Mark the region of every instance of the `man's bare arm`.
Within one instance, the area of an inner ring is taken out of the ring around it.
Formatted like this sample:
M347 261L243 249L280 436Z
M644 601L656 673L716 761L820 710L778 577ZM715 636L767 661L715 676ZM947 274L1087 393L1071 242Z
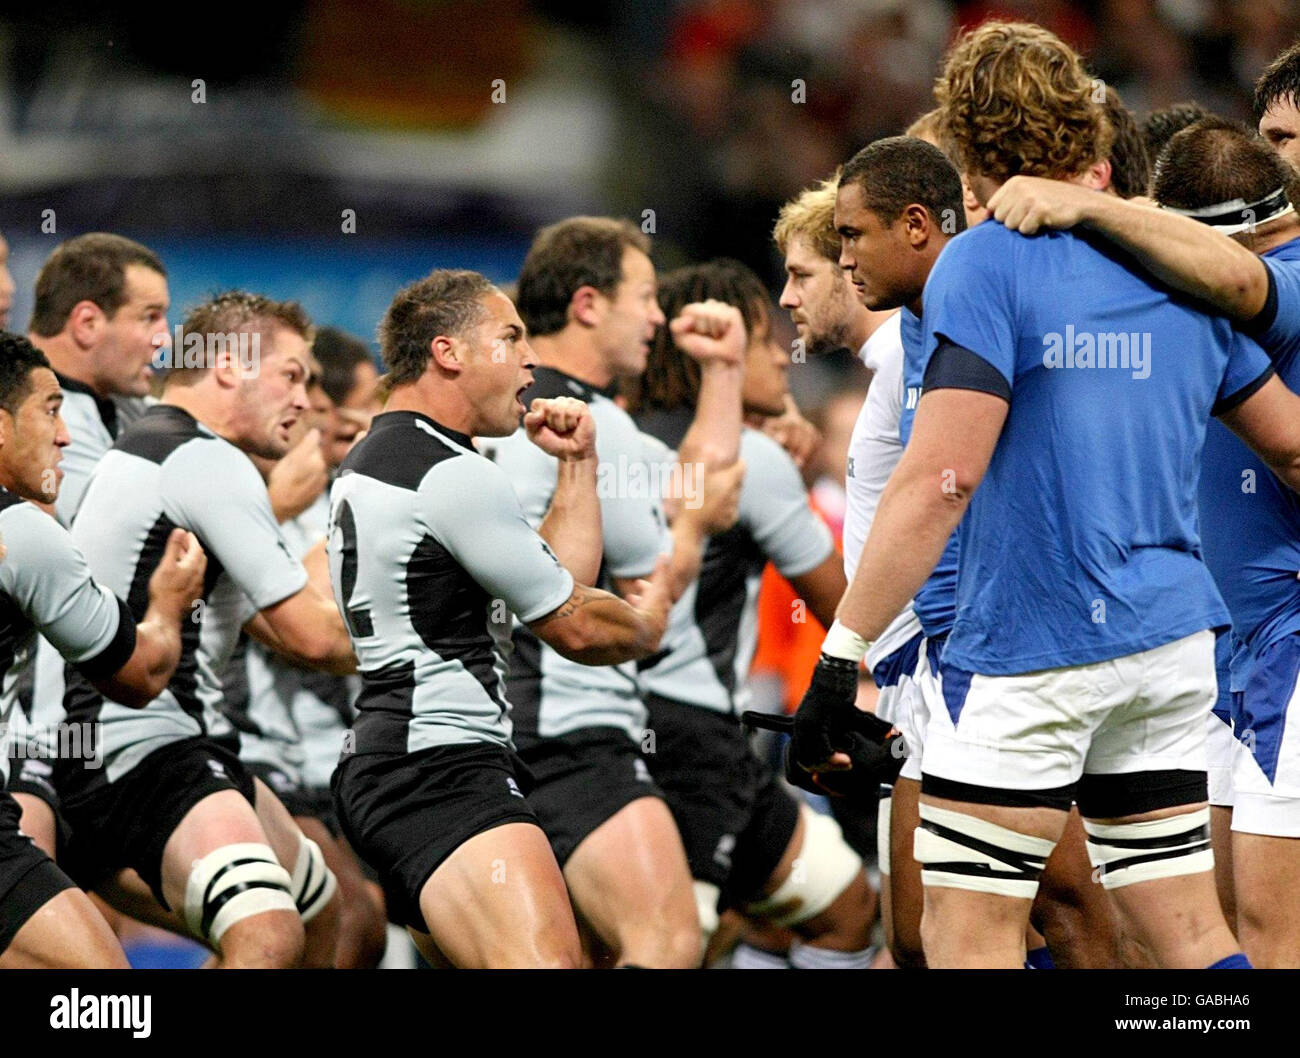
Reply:
M1033 234L1044 228L1067 229L1080 225L1101 234L1134 256L1155 278L1202 301L1237 321L1252 321L1266 305L1269 283L1267 268L1255 253L1209 226L1194 219L1065 182L1037 177L1017 176L1006 182L991 198L988 207L996 220L1024 234Z

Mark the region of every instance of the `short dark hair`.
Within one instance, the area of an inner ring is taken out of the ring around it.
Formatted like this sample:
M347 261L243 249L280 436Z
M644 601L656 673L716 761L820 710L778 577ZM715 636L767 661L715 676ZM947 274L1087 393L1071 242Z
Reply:
M558 333L567 325L569 307L574 293L583 286L590 286L607 296L613 296L623 276L622 263L625 250L630 247L649 255L651 247L648 236L627 219L580 216L567 219L543 228L537 233L524 261L517 283L516 306L531 335L542 336Z
M1300 107L1300 41L1296 41L1271 62L1256 82L1252 104L1253 114L1257 125L1267 110L1279 101L1290 102L1293 106Z
M748 336L752 337L755 328L771 320L770 295L763 282L753 270L737 260L722 258L700 264L683 267L669 272L659 279L658 300L667 320L674 319L686 305L711 299L738 308ZM651 409L672 410L683 405L694 405L700 386L700 369L697 362L677 348L666 323L657 328L647 359L646 369L640 379L624 379L621 390L633 415Z
M911 203L925 207L934 225L951 234L958 234L966 228L962 186L959 174L945 154L927 141L912 136L895 136L877 140L857 152L843 167L838 185L842 188L853 183L860 188L866 206L884 223L893 223Z
M337 328L325 327L317 329L311 352L321 368L317 382L334 405L342 405L347 399L355 385L355 370L360 363L373 362L369 349L363 341Z
M34 369L51 366L45 355L24 336L9 332L0 332L0 407L14 415L31 391L31 374Z
M431 343L438 336L463 337L466 331L483 320L485 313L481 300L497 288L484 275L471 270L435 270L426 277L399 290L379 326L380 348L390 386L414 382L420 378L427 368L431 354Z
M111 319L126 301L125 273L128 265L141 265L166 277L166 272L159 258L142 244L112 233L89 233L69 240L56 247L41 269L36 282L34 308L28 330L41 337L51 337L61 332L75 306L82 301L92 301Z
M1195 123L1213 115L1196 101L1185 101L1150 113L1142 123L1141 130L1152 172L1159 156L1173 135Z
M1293 181L1294 175L1287 164L1256 135L1242 125L1212 116L1196 123L1173 136L1159 158L1152 186L1154 196L1161 205L1184 209L1196 209L1238 199L1254 203Z
M1145 144L1132 113L1116 90L1106 85L1104 109L1113 132L1109 156L1111 167L1111 186L1121 198L1128 199L1148 193L1151 166Z

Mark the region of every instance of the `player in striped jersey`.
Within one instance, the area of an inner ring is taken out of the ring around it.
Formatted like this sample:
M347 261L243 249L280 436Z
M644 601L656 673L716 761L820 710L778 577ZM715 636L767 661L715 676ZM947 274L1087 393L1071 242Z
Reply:
M211 556L204 595L185 634L182 660L169 687L143 710L125 712L71 673L64 702L70 719L102 724L104 768L92 774L60 759L54 773L72 833L63 861L71 873L128 914L178 924L219 952L220 966L326 964L332 961L337 911L333 881L315 844L303 836L270 790L255 781L234 755L231 727L215 708L222 691L217 676L242 627L310 665L347 673L355 663L340 617L326 592L323 547L309 561L313 576L290 551L274 520L266 487L245 452L276 458L287 450L291 428L306 406L305 388L310 324L297 305L233 291L192 311L183 328L191 335L211 336L219 353L206 363L171 369L161 400L125 432L96 468L72 528L97 576L139 608L141 570L148 567L167 526L193 529ZM144 907L116 879L124 867L136 870L153 894ZM253 355L246 360L229 352L240 335Z
M735 500L714 488L704 468L736 463L743 324L734 307L694 304L670 325L676 338L706 360L696 423L682 449L679 491L692 493L669 534L663 514L660 489L636 424L614 401L617 381L641 373L655 329L666 322L655 298L655 274L648 237L627 221L579 216L540 230L524 262L518 285L519 306L540 360L531 397L577 396L586 401L597 427L603 552L599 584L617 592L649 573L658 554L671 548L674 598L696 577L706 534L735 522ZM632 665L586 668L574 665L522 628L517 630L509 692L516 711L516 743L538 781L532 800L563 869L576 908L614 960L646 966L679 968L699 965L700 936L687 861L670 813L640 756L645 714ZM556 487L558 463L517 432L492 446L497 461L510 477L530 524L540 525Z
M47 356L64 393L63 414L70 436L62 466L65 475L53 510L63 526L70 527L93 470L128 421L142 414L149 389L151 357L169 340L167 322L169 295L164 265L152 251L137 242L110 233L91 233L68 240L53 251L37 276L29 339ZM27 682L20 693L20 703L28 714L16 730L9 788L23 809L23 829L53 858L59 817L59 796L53 784L52 760L59 750L53 735L63 718L63 657L49 643L39 639Z
M790 963L799 968L863 968L871 963L869 940L876 904L859 857L846 845L834 820L804 807L753 752L737 719L747 702L746 682L756 646L757 594L763 568L770 559L790 581L813 617L830 622L846 582L829 530L815 515L796 466L780 444L748 425L741 432L740 451L746 467L736 526L709 539L699 578L675 604L664 648L640 667L639 676L655 740L645 757L673 812L686 847L706 937L724 910L737 909L755 921L793 929ZM739 311L748 337L740 412L754 425L784 412L789 356L773 339L768 294L759 277L740 263L726 260L680 269L662 277L658 298L671 317L693 302L717 300ZM664 328L659 328L644 376L629 388L629 402L638 425L659 443L666 464L692 423L700 373Z
M207 561L193 536L176 529L168 534L157 566L142 571L143 617L138 625L125 604L92 579L84 558L65 529L37 506L55 502L61 478L60 459L69 437L60 415L62 393L45 357L23 337L0 333L0 533L6 541L0 567L0 687L0 778L5 778L9 718L13 711L17 684L28 663L37 631L45 634L74 668L103 694L138 708L168 683L182 654L181 623L201 590ZM19 828L19 807L10 794L0 792L0 967L125 967L125 957L105 922L87 898ZM100 765L96 733L84 731L77 743L83 769Z
M583 403L566 398L535 401L524 419L531 441L560 462L554 498L538 532L529 527L505 472L477 452L472 437L501 437L515 432L536 361L514 305L482 275L466 271L438 271L398 293L380 328L390 396L367 436L351 451L331 492L330 558L334 590L357 650L362 681L353 741L333 778L339 821L352 846L381 876L391 920L407 925L427 959L464 967L577 966L582 952L563 877L527 798L533 778L514 750L505 676L512 621L518 620L561 656L585 665L611 665L645 656L659 646L669 607L667 560L626 601L584 585L598 576L602 540L593 421Z

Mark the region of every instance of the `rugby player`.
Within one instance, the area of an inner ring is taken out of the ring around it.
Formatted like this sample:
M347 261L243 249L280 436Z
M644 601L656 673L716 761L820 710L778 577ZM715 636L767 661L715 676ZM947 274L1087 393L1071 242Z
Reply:
M674 338L703 363L697 415L679 452L679 510L669 535L644 440L632 420L612 399L617 380L640 375L656 330L666 322L655 296L656 279L648 237L628 221L578 217L544 228L536 235L518 279L518 303L540 363L530 397L576 396L586 401L595 422L601 474L600 505L604 549L600 585L620 594L652 569L657 555L671 549L674 599L696 578L706 535L735 523L739 476L730 499L700 468L738 467L744 325L735 307L693 304L669 325ZM613 960L640 966L687 968L699 965L701 936L686 855L672 817L641 756L646 715L633 666L593 668L574 665L523 628L517 629L508 693L515 714L515 742L538 783L530 800L550 838L580 918ZM531 525L540 525L555 488L558 463L519 432L493 446L496 460L509 476Z
M23 337L0 333L0 526L6 553L0 565L0 594L6 614L3 648L5 696L0 700L0 750L6 750L18 679L29 661L37 631L43 634L85 679L127 708L146 704L169 682L182 655L182 623L202 590L207 558L193 535L174 527L160 542L157 566L143 569L139 592L143 612L138 625L125 604L93 580L84 558L65 529L36 505L56 502L62 473L59 464L69 436L61 416L62 392L47 359ZM0 792L0 967L126 967L125 957L114 935L86 895L19 828L19 807L10 794ZM82 741L83 756L95 748L93 735ZM7 756L0 752L0 770L7 779ZM80 763L93 768L97 762L88 756Z
M1300 871L1300 783L1286 724L1300 664L1293 654L1300 631L1300 516L1294 494L1222 424L1212 423L1202 463L1200 515L1205 557L1232 614L1234 651L1223 636L1219 648L1232 655L1230 670L1219 674L1221 700L1230 689L1231 726L1245 751L1228 739L1227 776L1212 776L1210 800L1232 830L1230 843L1215 844L1232 873L1220 882L1221 899L1248 956L1259 967L1300 965L1300 908L1287 881ZM1298 182L1284 161L1238 125L1208 117L1173 136L1162 158L1153 191L1162 211L1154 216L1097 206L1074 188L1046 181L1012 180L993 199L995 209L1021 228L1082 226L1112 238L1145 266L1238 322L1269 354L1282 381L1294 390L1300 386L1300 224L1286 191ZM1210 737L1222 738L1231 729L1216 719Z
M169 342L167 315L169 296L164 266L153 252L139 243L110 233L91 233L66 241L53 251L38 274L28 338L47 357L64 394L62 412L71 438L64 452L62 483L53 510L63 526L70 527L95 465L112 444L128 419L139 417L149 390L152 357ZM55 857L60 801L53 783L52 759L58 754L55 733L63 717L63 656L49 644L38 638L29 683L19 693L30 722L17 729L11 750L10 791L23 809L22 828L50 857Z
M275 458L287 452L293 426L307 406L305 390L311 325L298 305L233 291L198 306L185 320L184 331L213 338L213 359L170 370L161 400L123 433L92 475L71 530L97 577L139 611L142 579L170 526L193 530L211 557L203 595L185 630L181 663L168 687L142 710L128 710L108 701L81 677L70 673L65 703L69 720L101 724L104 767L93 772L59 759L54 773L72 835L61 858L70 875L127 914L184 929L213 948L222 967L330 965L339 913L334 881L316 844L303 836L272 792L249 773L235 754L233 729L217 708L222 692L218 677L241 628L304 663L340 674L356 666L343 622L327 592L324 560L298 561L274 520L267 488L246 454ZM146 902L119 876L128 868L137 872L153 896ZM241 335L254 355L248 361L230 350Z
M1205 808L1205 715L1215 700L1213 630L1227 625L1227 614L1198 553L1194 483L1207 420L1223 415L1285 479L1300 485L1300 401L1285 390L1260 347L1150 283L1125 261L1066 231L1033 238L987 222L950 243L926 283L921 392L911 439L883 497L856 576L796 721L796 758L808 768L842 765L847 702L831 680L856 661L923 580L961 523L957 616L941 659L943 697L930 712L923 758L921 820L914 844L925 882L924 946L930 966L1019 966L1024 958L1024 930L1043 867L1076 800L1085 821L1090 854L1123 922L1162 967L1249 967L1218 908ZM957 39L936 87L974 191L984 202L1015 172L1040 173L1097 188L1104 184L1108 129L1080 60L1055 37L1037 26L991 22ZM1140 335L1125 367L1115 349L1101 370L1077 336L1111 333L1119 325Z
M1300 41L1280 54L1267 68L1257 81L1253 97L1253 112L1260 135L1295 171L1300 172Z
M722 912L735 907L756 922L794 929L789 961L796 968L866 968L875 954L869 943L876 902L859 857L847 846L833 818L806 809L755 755L737 718L747 702L746 684L756 645L758 586L769 559L795 588L808 613L829 623L845 585L842 565L828 529L815 514L793 458L775 440L748 425L741 434L740 449L746 470L736 526L709 539L699 578L674 605L663 649L640 666L639 679L656 743L645 759L673 814L687 851L706 941ZM784 414L790 356L773 338L769 297L761 279L739 262L723 260L676 270L661 278L658 297L664 312L675 319L691 303L716 300L739 311L748 337L744 363L743 410L749 422ZM628 384L629 408L640 427L664 446L660 459L669 465L694 416L701 372L664 327L658 328L643 378Z
M645 656L658 647L670 604L666 559L623 600L583 584L596 579L601 560L602 527L593 418L581 402L566 398L534 401L524 420L530 437L559 467L549 511L537 532L529 528L506 473L475 450L472 436L505 437L515 432L536 361L515 307L485 277L469 271L438 271L398 293L381 324L381 349L391 390L384 411L345 460L331 494L330 557L334 589L358 652L363 683L352 745L333 777L339 821L353 848L379 872L391 920L407 926L428 960L463 967L575 967L582 953L563 877L529 800L532 775L514 752L504 678L512 614L560 656L582 664L606 666Z

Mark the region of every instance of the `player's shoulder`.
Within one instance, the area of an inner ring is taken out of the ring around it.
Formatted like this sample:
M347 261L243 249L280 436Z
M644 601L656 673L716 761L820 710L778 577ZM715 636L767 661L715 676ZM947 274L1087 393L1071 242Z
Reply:
M900 311L894 311L872 334L860 350L859 357L868 369L877 372L894 360L901 361L903 352Z
M444 426L429 417L413 411L390 411L376 416L366 437L354 446L340 467L340 474L358 474L395 487L416 491L434 468L457 461L469 461L489 467L493 465L477 453L469 436Z
M149 408L121 434L114 445L114 449L124 454L134 456L160 465L166 462L187 445L197 444L207 452L219 453L228 450L237 455L238 449L217 435L188 412L176 405L156 404Z
M0 536L3 540L6 553L0 566L10 574L33 571L64 561L73 547L69 533L56 519L34 504L26 501L5 489L0 489Z
M1294 271L1300 268L1300 236L1270 249L1261 254L1262 259L1271 264L1279 266L1288 271Z
M739 452L746 466L743 489L751 493L754 486L770 487L774 481L785 479L799 480L799 471L792 457L779 442L762 431L746 426L741 431Z

